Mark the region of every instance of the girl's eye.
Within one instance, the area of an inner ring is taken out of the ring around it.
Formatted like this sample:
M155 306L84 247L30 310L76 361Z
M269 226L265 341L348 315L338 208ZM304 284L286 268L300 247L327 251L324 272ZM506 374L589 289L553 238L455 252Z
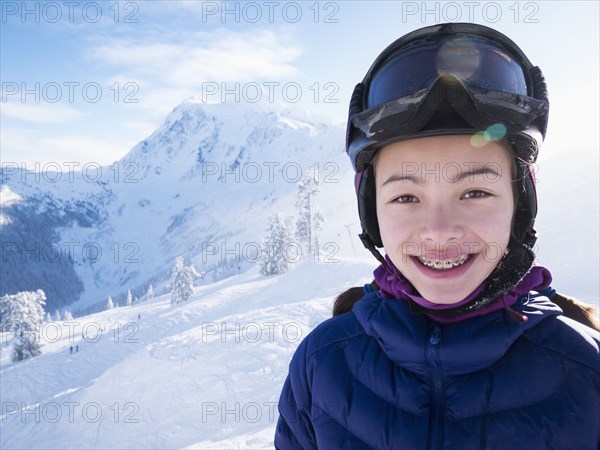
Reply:
M414 195L406 194L407 195L402 195L394 199L393 202L398 203L418 203L419 201Z
M493 195L489 193L484 191L478 190L467 191L461 198L463 199L482 198L484 198Z

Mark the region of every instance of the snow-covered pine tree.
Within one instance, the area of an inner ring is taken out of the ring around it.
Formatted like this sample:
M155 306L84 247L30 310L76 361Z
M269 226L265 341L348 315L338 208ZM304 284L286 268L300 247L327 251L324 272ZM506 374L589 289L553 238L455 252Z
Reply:
M314 231L313 236L313 253L315 262L319 261L320 242L319 241L319 231L323 230L322 225L325 219L319 210L315 210L313 217L313 227Z
M0 332L6 332L12 330L9 320L10 308L10 303L13 296L7 295L0 297Z
M194 265L193 264L187 267L188 272L192 279L192 287L193 285L193 281L199 278L202 279L204 274L199 272L196 270Z
M285 273L288 269L291 257L298 247L293 238L293 233L289 224L290 220L285 218L282 214L277 213L269 218L267 229L267 237L263 240L262 251L259 262L260 264L260 273L265 276Z
M298 241L310 255L314 252L314 243L318 242L317 231L321 229L320 226L323 221L323 217L314 204L313 197L319 192L318 179L318 172L312 169L307 176L298 184L297 199L295 206L298 208L298 215L296 221L296 237Z
M132 294L130 289L128 289L127 294L127 306L131 306L133 303L133 299Z
M57 322L62 320L61 317L60 311L57 309L55 312L55 321L57 321Z
M72 321L73 319L72 313L70 311L66 311L64 316L64 320L67 321Z
M46 297L43 290L38 290L35 292L25 291L15 294L10 301L10 305L9 320L13 326L14 336L12 353L11 358L13 362L20 361L41 354L41 343L39 337L39 331L44 319L44 308Z
M146 294L146 300L152 300L154 297L154 290L152 285L151 283L148 287Z
M107 306L107 310L111 310L114 309L115 306L113 300L111 296L108 297Z
M171 303L173 304L188 300L193 294L193 283L194 279L200 276L193 266L185 267L183 257L179 256L176 260L172 270L171 283Z

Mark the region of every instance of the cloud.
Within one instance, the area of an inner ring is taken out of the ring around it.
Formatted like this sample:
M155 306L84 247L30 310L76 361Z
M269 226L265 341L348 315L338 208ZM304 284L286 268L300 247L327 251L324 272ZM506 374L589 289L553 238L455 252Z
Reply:
M75 108L60 103L50 104L46 103L34 104L30 103L2 102L1 115L5 118L11 118L29 122L49 124L67 123L80 119L83 115L80 111Z
M62 136L59 138L43 138L39 140L39 145L48 152L54 155L61 155L65 161L95 162L99 164L106 164L120 158L126 149L112 141L95 138L87 136L74 135ZM99 158L100 154L103 157Z
M222 29L218 29L211 32L175 33L161 37L160 42L140 42L131 38L117 38L101 44L91 50L90 57L103 63L118 67L121 73L134 80L138 77L152 80L154 84L175 88L179 87L194 88L207 81L240 81L275 80L298 75L298 70L292 63L301 53L299 47L291 43L291 39L284 34L266 30L239 32ZM148 41L148 36L143 38Z
M43 137L47 135L39 131L23 128L13 128L3 127L0 134L2 142L2 164L17 165L24 165L26 169L39 171L49 164L61 164L65 161L76 162L82 165L89 163L105 165L121 158L128 149L123 145L118 143L124 141L119 135L111 136L111 140L96 137L62 134L58 137Z
M137 136L146 137L150 136L160 125L164 118L162 114L155 122L151 121L132 121L124 122L123 124L126 128L134 131Z
M213 29L190 27L189 21L198 15L198 7L185 9L176 16L182 27L165 20L165 10L146 11L147 4L142 2L139 17L148 12L159 17L158 21L118 27L109 34L103 26L88 29L86 36L79 35L77 41L84 46L63 69L71 72L75 66L83 70L76 75L82 80L95 80L103 89L102 101L96 104L84 103L77 97L75 104L40 102L21 103L16 93L2 104L2 156L13 161L77 161L95 157L101 163L109 163L120 158L135 144L152 133L163 121L166 114L185 99L194 96L204 97L204 83L260 83L299 79L302 75L296 65L301 52L300 40L292 36L284 27L272 26L267 30L258 28L228 30L223 28ZM209 99L217 101L221 98L216 94ZM277 91L277 101L282 94ZM226 101L234 101L230 95ZM24 130L28 127L36 130Z

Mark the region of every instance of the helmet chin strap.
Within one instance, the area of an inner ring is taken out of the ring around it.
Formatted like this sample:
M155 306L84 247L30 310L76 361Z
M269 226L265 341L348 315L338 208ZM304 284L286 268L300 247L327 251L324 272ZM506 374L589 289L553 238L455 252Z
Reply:
M455 317L465 313L477 310L488 305L498 298L510 292L525 276L531 270L536 256L530 247L511 238L505 254L488 278L489 282L485 290L477 297L470 302L459 307L440 310L431 310L418 304L414 300L409 300L410 311L414 314L425 314L443 317ZM397 279L397 272L393 270L383 256L377 249L367 232L363 230L359 236L363 244L380 263L390 275ZM528 318L509 308L504 302L505 309L512 318L521 323L526 322Z
M381 263L382 263L387 270L387 265L383 256L377 249L376 247L366 230L362 230L364 231L358 235L365 248L370 251L373 256Z

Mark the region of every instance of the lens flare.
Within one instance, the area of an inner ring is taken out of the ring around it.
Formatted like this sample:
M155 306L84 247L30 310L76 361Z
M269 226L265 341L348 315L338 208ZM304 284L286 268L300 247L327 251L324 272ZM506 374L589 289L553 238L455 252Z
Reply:
M470 80L477 71L481 62L481 56L479 50L475 44L467 39L459 39L451 40L443 44L439 50L436 59L436 69L439 76L452 75L461 79Z
M475 134L471 138L471 145L476 148L480 148L486 145L487 143L500 140L504 138L506 134L507 129L505 125L500 123L493 124L484 131L481 131Z
M507 129L505 125L500 123L496 123L487 128L484 133L490 141L495 141L503 139L506 135Z
M486 138L484 132L478 132L472 136L470 140L472 147L476 148L480 148L484 146L489 142Z

